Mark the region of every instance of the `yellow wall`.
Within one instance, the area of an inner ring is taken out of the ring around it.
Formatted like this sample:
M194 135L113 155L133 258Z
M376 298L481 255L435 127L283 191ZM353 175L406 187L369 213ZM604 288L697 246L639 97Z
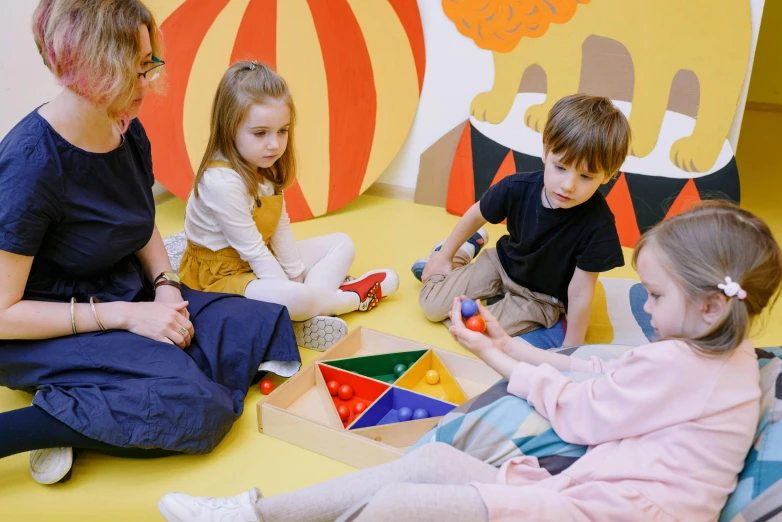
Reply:
M766 0L762 18L753 69L749 87L748 102L782 104L782 36L782 3L778 0Z

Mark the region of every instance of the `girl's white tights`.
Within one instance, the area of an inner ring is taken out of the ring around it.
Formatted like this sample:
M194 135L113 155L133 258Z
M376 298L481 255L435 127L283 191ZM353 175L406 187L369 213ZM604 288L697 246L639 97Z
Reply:
M395 521L428 522L439 521L458 522L462 521L479 522L488 521L488 512L477 489L469 485L470 482L496 483L498 472L496 468L445 444L433 443L423 446L393 462L347 474L311 487L272 497L259 499L258 506L263 522L323 522L336 520L340 522L372 522Z
M354 258L355 250L352 240L346 233L335 233L296 242L302 261L305 266L305 278L303 283L277 279L258 279L249 283L245 291L245 297L286 306L293 321L304 321L318 315L341 315L358 309L360 302L359 296L354 292L342 292L338 290L349 270Z

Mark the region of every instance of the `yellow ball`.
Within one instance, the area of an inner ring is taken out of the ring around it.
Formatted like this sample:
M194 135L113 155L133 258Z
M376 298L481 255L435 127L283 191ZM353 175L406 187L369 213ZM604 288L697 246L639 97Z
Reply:
M433 385L438 383L440 379L439 373L435 370L428 370L425 375L425 379L428 384Z

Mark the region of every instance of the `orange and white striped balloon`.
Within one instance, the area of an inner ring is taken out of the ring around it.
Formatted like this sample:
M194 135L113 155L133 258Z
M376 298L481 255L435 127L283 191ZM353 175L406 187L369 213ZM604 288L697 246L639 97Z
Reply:
M297 110L298 183L285 192L290 219L297 221L331 212L352 201L379 177L401 148L413 122L420 95L425 65L424 38L416 0L145 0L162 24L168 84L165 95L150 94L140 116L152 143L154 169L157 180L180 198L186 198L208 138L211 103L221 76L230 64L243 58L268 63L285 78L291 89Z

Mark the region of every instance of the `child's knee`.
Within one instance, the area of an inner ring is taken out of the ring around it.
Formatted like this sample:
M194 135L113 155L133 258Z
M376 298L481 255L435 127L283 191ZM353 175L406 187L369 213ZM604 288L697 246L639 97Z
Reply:
M421 290L419 294L419 304L426 318L433 322L440 322L448 318L448 313L452 307L452 300L445 296L440 295L436 288L433 287L434 283L427 283Z
M433 442L422 445L409 453L410 459L414 458L418 462L423 462L431 464L436 467L453 459L455 454L461 453L461 451L448 444L441 442Z
M335 242L337 247L351 257L351 260L355 255L355 246L351 238L348 234L340 232L332 234L335 238Z

